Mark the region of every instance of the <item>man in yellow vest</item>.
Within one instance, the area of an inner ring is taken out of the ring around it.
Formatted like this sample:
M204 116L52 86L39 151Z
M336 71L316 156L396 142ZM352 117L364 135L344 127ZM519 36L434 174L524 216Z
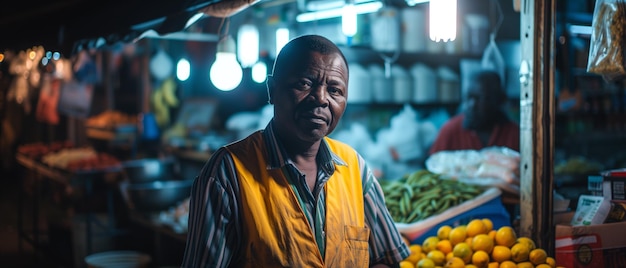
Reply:
M386 207L380 186L362 157L352 147L327 137L336 127L345 110L348 96L348 64L341 50L326 38L316 35L306 35L295 38L282 48L274 63L273 72L267 82L270 103L274 105L274 115L267 127L241 140L225 146L216 151L196 179L190 197L188 236L182 267L394 267L410 253L409 249L398 232Z

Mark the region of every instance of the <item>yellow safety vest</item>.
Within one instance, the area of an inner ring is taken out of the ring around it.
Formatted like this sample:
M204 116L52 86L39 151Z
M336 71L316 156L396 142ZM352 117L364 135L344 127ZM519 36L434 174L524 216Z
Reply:
M324 187L326 194L326 246L325 259L322 258L315 240L315 235L295 194L289 184L287 179L280 169L268 170L265 158L265 148L261 133L257 132L251 138L227 146L228 151L232 154L238 173L241 198L241 211L243 226L243 252L235 253L242 258L234 261L238 267L367 267L369 263L368 239L370 231L365 225L362 182L356 152L345 144L326 138L331 150L347 162L347 166L336 166L336 170Z

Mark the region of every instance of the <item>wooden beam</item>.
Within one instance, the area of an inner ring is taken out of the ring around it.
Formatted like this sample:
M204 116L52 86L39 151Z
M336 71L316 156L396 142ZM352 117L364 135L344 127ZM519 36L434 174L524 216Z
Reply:
M552 220L552 202L554 134L554 69L555 47L555 0L523 0L521 7L521 22L520 26L521 54L520 81L521 85L520 100L520 108L521 116L520 121L521 181L520 224L519 235L532 238L538 246L546 250L550 255L554 255L554 230Z

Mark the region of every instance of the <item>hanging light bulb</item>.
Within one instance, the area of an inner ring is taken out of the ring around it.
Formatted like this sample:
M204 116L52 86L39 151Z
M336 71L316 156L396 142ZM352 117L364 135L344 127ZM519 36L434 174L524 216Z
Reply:
M289 41L289 37L290 33L288 28L284 27L281 27L276 30L275 34L276 42L276 55L278 55L283 46Z
M265 81L267 77L267 66L264 62L260 61L258 62L252 66L251 72L253 81L257 83L261 83Z
M345 36L351 37L355 35L357 31L357 16L356 9L354 4L354 0L347 0L343 7L342 16L342 31Z
M179 81L185 81L189 78L190 74L190 65L189 61L185 58L181 58L177 63L176 74Z
M232 37L229 35L220 40L217 46L216 60L212 65L210 69L210 80L217 88L223 91L230 91L237 87L241 82L243 74L242 68L236 58L235 50L236 48L235 42Z
M250 67L254 65L258 60L259 56L259 30L254 24L248 23L244 24L239 28L237 38L237 53L239 61L243 67Z
M429 9L430 39L436 42L442 41L444 42L456 40L456 30L457 0L431 0Z

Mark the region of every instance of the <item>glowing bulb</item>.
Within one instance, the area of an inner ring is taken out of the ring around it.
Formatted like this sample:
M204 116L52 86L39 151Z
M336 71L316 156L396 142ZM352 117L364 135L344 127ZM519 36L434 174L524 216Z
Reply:
M275 36L276 34L276 55L278 55L283 46L289 41L289 29L285 28L278 28L276 31Z
M250 67L255 64L258 60L259 56L259 33L258 29L255 25L251 24L243 24L239 29L237 39L237 53L239 61L243 67Z
M261 83L265 81L267 77L267 65L263 62L258 62L252 66L252 77L253 81L257 83Z
M342 31L344 35L351 37L355 35L357 31L357 15L355 7L353 3L346 3L343 8L342 17Z
M189 78L190 74L190 64L188 60L184 58L182 58L177 62L176 74L179 81L185 81Z
M437 42L442 41L444 42L456 40L456 28L457 0L431 0L429 13L430 21L429 20L430 28L430 40Z
M216 59L210 69L210 73L209 73L211 82L219 89L223 91L230 91L237 87L241 82L243 74L242 68L237 60L235 52L235 43L232 37L228 36L218 43L217 48Z

